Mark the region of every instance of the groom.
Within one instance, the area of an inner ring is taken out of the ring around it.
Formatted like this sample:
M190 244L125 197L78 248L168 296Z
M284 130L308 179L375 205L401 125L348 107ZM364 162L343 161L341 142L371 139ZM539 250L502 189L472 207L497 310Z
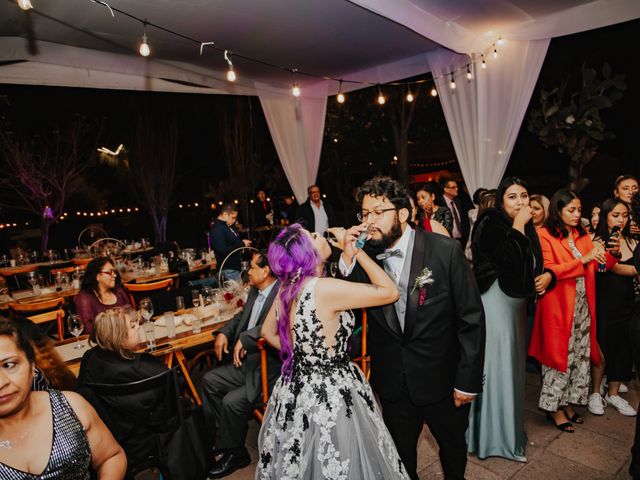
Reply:
M398 284L401 296L395 304L368 309L369 323L368 341L371 358L371 384L380 397L385 423L389 429L405 467L412 479L417 480L417 443L425 421L438 444L441 464L446 479L464 479L467 459L465 433L467 428L470 403L482 389L485 338L484 315L479 292L471 271L457 242L443 236L412 229L407 222L410 215L409 192L398 182L386 176L370 179L356 190L356 201L361 208L358 217L363 223L350 229L344 234L340 268L342 274L352 280L368 282L367 276L354 260L357 251L354 240L369 225L370 238L365 247L381 260L385 270Z

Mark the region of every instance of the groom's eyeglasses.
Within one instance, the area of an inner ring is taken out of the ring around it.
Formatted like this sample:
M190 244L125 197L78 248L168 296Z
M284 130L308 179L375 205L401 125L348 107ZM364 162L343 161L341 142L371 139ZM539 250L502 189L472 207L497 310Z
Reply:
M383 218L385 212L389 211L398 210L395 206L394 208L380 209L375 209L370 211L364 210L356 214L357 219L361 222L372 220L373 221L379 220Z

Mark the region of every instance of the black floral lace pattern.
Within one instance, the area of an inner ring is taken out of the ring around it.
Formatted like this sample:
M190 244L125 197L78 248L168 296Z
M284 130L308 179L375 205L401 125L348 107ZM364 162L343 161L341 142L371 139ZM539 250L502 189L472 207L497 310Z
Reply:
M316 315L314 290L318 279L312 279L304 287L297 307L293 326L294 338L294 371L290 382L278 380L271 396L259 438L260 457L255 478L279 480L313 478L344 480L372 478L408 479L394 444L381 418L370 387L358 367L349 360L347 341L353 329L355 316L350 312L341 312L334 343L323 337L323 324Z

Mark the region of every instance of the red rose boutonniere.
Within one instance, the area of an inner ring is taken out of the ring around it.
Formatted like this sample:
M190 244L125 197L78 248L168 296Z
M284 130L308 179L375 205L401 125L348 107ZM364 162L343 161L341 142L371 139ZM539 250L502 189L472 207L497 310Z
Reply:
M415 278L413 287L411 291L411 295L416 289L419 289L419 305L422 306L426 298L426 286L434 283L433 275L430 269L424 268L416 278Z

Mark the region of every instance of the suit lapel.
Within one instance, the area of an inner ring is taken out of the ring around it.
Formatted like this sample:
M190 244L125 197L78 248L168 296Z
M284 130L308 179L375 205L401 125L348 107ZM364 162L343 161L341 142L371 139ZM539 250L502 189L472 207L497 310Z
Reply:
M271 290L268 296L265 300L263 304L262 309L256 323L256 326L262 324L271 307L276 296L278 292L279 286L279 281L276 281Z
M257 288L253 287L250 290L243 312L241 320L238 329L236 337L239 337L239 334L247 329L248 324L252 310L259 292Z
M412 337L415 325L419 295L419 289L413 289L414 282L423 267L425 248L425 235L417 229L414 234L414 243L412 252L410 274L407 286L407 303L405 312L405 321L403 337L403 344L406 344Z
M395 308L395 303L384 305L382 309L386 322L391 330L399 336L402 337L402 331L398 317ZM388 271L384 262L375 261L385 270L385 272L391 277L392 274Z

